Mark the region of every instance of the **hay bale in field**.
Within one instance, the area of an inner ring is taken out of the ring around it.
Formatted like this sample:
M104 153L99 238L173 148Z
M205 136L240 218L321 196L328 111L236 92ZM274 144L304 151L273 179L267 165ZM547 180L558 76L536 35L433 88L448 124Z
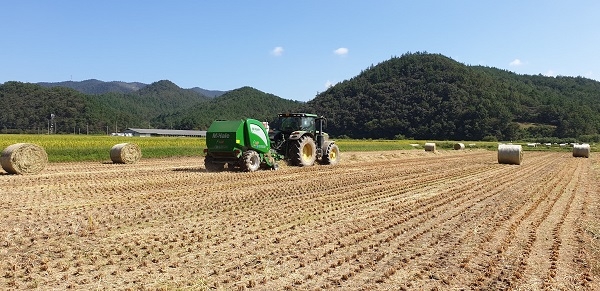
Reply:
M425 143L424 147L425 151L430 151L435 152L436 150L436 144L434 143Z
M461 150L465 149L465 145L462 143L456 143L456 145L455 143L453 147L454 149L455 150Z
M521 145L514 145L500 144L498 147L498 163L503 164L511 164L520 165L522 161L523 156L522 147Z
M582 144L580 145L574 145L573 148L573 157L582 157L589 158L590 153L591 149L589 144Z
M48 157L46 151L41 147L37 145L29 143L18 143L9 146L2 151L0 158L0 164L5 171L11 174L36 174L42 171L48 163Z
M142 154L140 148L136 144L132 143L121 143L113 146L110 151L110 156L113 163L117 163L130 164L135 163L141 158Z

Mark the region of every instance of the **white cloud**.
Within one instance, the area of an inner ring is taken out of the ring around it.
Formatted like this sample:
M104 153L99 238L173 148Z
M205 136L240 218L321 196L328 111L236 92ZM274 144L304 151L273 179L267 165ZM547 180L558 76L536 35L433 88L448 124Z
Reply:
M280 46L276 47L271 51L271 53L272 55L277 56L281 56L283 54L284 50L284 48Z
M345 48L341 47L343 48L339 48L335 50L334 49L334 54L338 55L343 56L347 55L349 51L348 48Z
M550 77L555 77L556 75L556 74L553 70L549 70L543 75Z
M510 65L508 66L519 66L523 65L523 63L520 59L516 59L514 60L508 64Z
M327 80L325 84L325 88L327 89L334 86L334 85L338 83L336 82L332 82L328 80Z

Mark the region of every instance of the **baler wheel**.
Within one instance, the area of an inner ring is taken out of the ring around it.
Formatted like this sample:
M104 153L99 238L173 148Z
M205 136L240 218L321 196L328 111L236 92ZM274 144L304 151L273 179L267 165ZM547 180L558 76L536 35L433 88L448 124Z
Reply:
M251 172L255 171L259 169L261 164L261 159L259 155L256 151L252 150L248 150L242 154L241 161L241 168L242 170L247 172Z

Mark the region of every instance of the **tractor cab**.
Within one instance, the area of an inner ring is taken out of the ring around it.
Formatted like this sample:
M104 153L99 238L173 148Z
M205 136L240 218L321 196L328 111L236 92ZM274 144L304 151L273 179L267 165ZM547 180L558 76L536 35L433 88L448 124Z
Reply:
M291 139L295 140L307 134L314 138L317 131L315 123L319 117L315 114L301 113L280 113L276 121L270 124L269 136L273 148L285 155L287 151L288 141Z
M287 113L285 114L279 114L278 119L271 125L274 131L283 132L289 134L296 131L304 131L313 133L316 131L315 124L315 120L319 117L313 114L299 113Z

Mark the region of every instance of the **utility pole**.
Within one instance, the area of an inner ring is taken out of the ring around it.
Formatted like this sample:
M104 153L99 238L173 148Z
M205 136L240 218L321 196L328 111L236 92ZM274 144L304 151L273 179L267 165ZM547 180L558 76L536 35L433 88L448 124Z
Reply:
M54 121L55 115L56 114L50 114L50 128L49 133L55 133L56 131L56 126Z

